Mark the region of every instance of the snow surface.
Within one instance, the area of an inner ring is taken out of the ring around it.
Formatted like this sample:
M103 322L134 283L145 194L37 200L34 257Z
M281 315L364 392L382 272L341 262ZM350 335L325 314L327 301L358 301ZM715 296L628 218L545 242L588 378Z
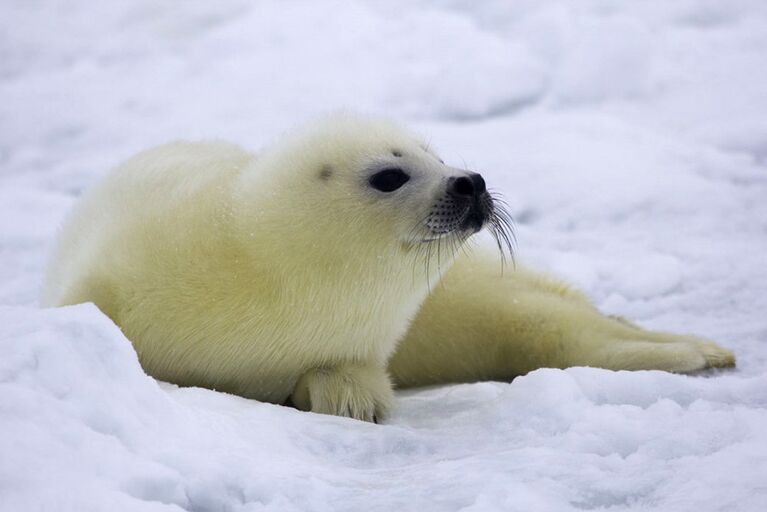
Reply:
M760 0L649 0L644 2L496 0L318 2L6 0L0 5L0 507L1 511L182 510L196 511L561 511L568 510L767 511L767 37L767 3ZM383 426L306 413L200 389L181 389L147 378L122 333L91 304L44 311L35 305L43 268L58 224L81 191L118 162L142 148L176 138L226 138L255 150L312 115L341 107L392 116L427 134L448 162L481 170L490 184L506 195L519 222L520 259L578 283L606 312L628 316L651 328L693 332L716 340L735 351L739 369L690 377L653 372L612 372L598 369L540 370L509 383L480 383L398 393L395 414Z

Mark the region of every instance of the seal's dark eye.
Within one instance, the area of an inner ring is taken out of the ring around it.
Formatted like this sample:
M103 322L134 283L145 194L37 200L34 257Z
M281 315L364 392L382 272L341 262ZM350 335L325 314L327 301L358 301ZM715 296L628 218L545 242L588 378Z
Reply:
M398 189L407 182L410 178L402 169L396 168L389 168L376 173L370 177L369 182L372 187L383 192L391 192Z

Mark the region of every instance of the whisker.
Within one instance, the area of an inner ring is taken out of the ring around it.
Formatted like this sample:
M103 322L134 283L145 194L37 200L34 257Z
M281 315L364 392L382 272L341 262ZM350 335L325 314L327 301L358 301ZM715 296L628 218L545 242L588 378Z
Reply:
M447 218L438 210L431 209L428 214L412 226L406 238L413 251L413 283L421 281L418 275L419 266L424 270L429 293L432 291L431 284L433 267L436 263L437 279L440 283L444 275L443 264L447 265L448 261L453 261L460 251L469 256L476 241L471 239L471 235L461 230L460 226L464 223L471 210L471 206L467 205L459 210L454 202L441 200L436 203L435 208L443 207L447 204L452 211ZM488 212L485 224L501 256L502 273L509 260L516 269L516 251L517 243L515 223L509 211L510 207L502 195L496 191L489 189L487 199L483 199L484 205Z
M430 276L431 250L432 244L428 242L426 252L426 262L425 260L426 268L426 278L428 289L429 294L431 293Z
M501 195L494 191L489 191L492 201L492 206L491 213L488 220L488 228L491 235L494 239L501 255L501 267L502 273L508 256L511 260L513 268L516 267L515 255L517 242L513 218L509 212L509 205Z

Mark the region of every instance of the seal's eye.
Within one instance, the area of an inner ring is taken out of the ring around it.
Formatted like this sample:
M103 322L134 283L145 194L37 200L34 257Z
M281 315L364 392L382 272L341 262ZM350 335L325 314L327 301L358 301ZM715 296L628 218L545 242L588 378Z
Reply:
M374 174L370 177L369 182L372 187L383 192L391 192L396 190L406 183L411 178L402 169L396 168L388 168Z

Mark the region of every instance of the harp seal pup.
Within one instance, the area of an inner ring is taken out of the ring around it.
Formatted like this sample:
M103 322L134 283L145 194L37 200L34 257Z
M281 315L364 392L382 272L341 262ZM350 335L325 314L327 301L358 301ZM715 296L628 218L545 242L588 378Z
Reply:
M132 341L147 374L183 386L201 386L273 403L291 402L300 409L373 421L385 416L392 406L392 387L494 379L508 379L541 366L591 365L617 369L655 368L681 372L735 363L731 353L705 340L645 331L624 320L602 316L584 297L550 278L522 270L500 274L497 258L480 251L475 257L461 256L449 271L459 249L471 235L486 225L501 246L510 252L510 218L500 202L489 193L480 174L446 165L421 139L389 122L356 115L329 116L289 136L257 155L223 142L174 142L133 156L85 194L63 225L50 263L42 294L42 305L57 306L93 301Z

